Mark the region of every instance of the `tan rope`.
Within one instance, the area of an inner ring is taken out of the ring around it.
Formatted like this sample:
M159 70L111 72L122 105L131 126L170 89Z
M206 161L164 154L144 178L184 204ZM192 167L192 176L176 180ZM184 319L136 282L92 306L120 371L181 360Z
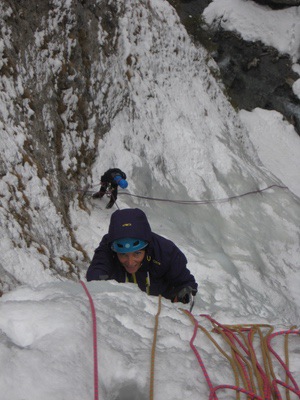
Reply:
M272 364L269 352L267 346L267 342L266 338L273 332L274 329L275 328L267 324L246 324L242 325L223 325L227 328L238 333L242 338L247 349L250 355L251 364L246 364L249 373L253 392L256 394L254 378L255 376L259 391L259 392L262 397L265 389L263 380L257 366L258 362L256 355L251 345L252 344L255 333L259 333L261 353L263 360L264 367L264 371L267 378L268 382L271 382L271 377L274 373ZM248 340L243 333L246 327L250 333L250 339ZM263 335L261 329L263 327L269 329L265 338Z
M288 335L285 335L284 341L285 357L285 363L287 367L288 369L289 367L289 360L288 339ZM287 400L290 400L290 393L288 389L286 389L286 394ZM289 383L289 378L287 374L286 375L285 383L288 385ZM296 325L295 325L291 327L290 330L293 330L297 328Z
M199 325L199 329L201 329L212 342L220 352L229 362L232 368L234 374L235 380L236 385L239 386L240 384L240 379L239 374L238 367L235 361L234 362L234 357L230 357L220 346L215 340L209 332L203 327ZM241 399L240 398L240 392L237 392L236 395L237 400ZM243 377L242 375L242 380L244 381Z
M258 327L258 332L260 339L261 346L261 350L263 361L264 370L266 374L268 382L272 382L271 373L272 363L267 345L266 338L267 337L274 331L274 327L273 326L269 326L269 330L264 337L262 330L260 329L263 327L268 327L268 325L261 325L259 326Z
M271 355L269 351L267 343L270 335L271 335L272 331L269 331L267 335L264 338L263 346L267 361L269 373L268 378L270 382L276 380L276 375L274 371ZM276 400L276 392L275 394L274 389L272 386L272 395Z
M150 400L154 400L154 374L155 360L155 356L157 337L158 326L160 311L161 313L161 295L159 295L158 304L158 309L157 313L155 317L155 323L153 341L151 353L151 360L150 379Z
M252 377L252 373L249 362L238 349L229 339L222 329L212 321L211 322L214 327L214 331L218 332L222 336L224 340L230 347L232 355L232 357L235 361L237 368L239 371L245 388L246 388L251 391L251 385L253 380ZM251 382L247 381L247 377L241 365L237 360L237 356L241 357L240 358L244 363L244 364L249 372L250 376L250 381ZM239 327L235 326L235 331L239 331ZM225 327L231 330L233 330L227 326Z

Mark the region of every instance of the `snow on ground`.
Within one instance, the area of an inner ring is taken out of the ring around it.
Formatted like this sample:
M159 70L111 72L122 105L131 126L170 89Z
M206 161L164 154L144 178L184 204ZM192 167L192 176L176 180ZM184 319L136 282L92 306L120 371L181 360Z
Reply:
M174 62L157 51L151 63L161 56L160 66L166 72L159 75L161 88L153 86L151 97L139 83L139 76L133 78L132 85L140 91L135 98L140 117L133 123L125 112L114 120L110 134L98 145L102 157L96 161L93 172L93 185L99 181L99 175L113 163L129 172L129 190L117 200L119 208L139 206L145 210L153 230L171 239L186 253L190 268L199 283L193 315L211 334L211 324L199 314L209 314L222 324L269 324L275 327L275 331L286 330L299 322L299 199L286 190L274 188L262 194L250 195L236 201L190 206L135 199L127 194L134 193L163 198L210 199L243 193L254 188L262 189L275 183L285 185L299 197L298 151L299 140L294 131L276 112L256 109L251 112L242 111L238 114L245 126L240 132L235 116L220 94L213 104L200 81L212 84L204 75L185 85L180 78L187 71L182 66L174 80L168 77L168 62ZM62 281L58 275L45 277L44 273L34 273L37 261L33 253L26 253L28 257L20 257L18 277L30 282L30 274L34 275L34 281L2 296L0 303L0 391L2 400L74 400L94 398L92 316L88 297L80 283ZM118 284L114 282L91 282L86 284L94 303L97 321L99 398L107 400L141 400L149 398L151 370L151 351L154 337L155 317L159 309L159 298L147 296L132 284ZM193 324L184 311L189 308L163 300L157 333L154 386L154 400L209 398L209 388L190 343L194 330ZM266 41L273 40L283 50L295 57L299 46L298 7L289 12L266 14L266 9L249 1L222 1L213 1L205 14L212 19L227 12L222 22L249 35L251 31ZM99 201L87 199L88 215L74 199L70 213L76 237L90 256L108 227L111 210L105 210L106 198ZM198 330L195 343L214 385L235 383L232 367L212 344L208 337ZM300 385L299 336L290 334L289 339L289 370ZM164 16L178 35L183 33L167 3L152 1L158 15ZM275 374L281 381L285 380L284 370L273 356ZM283 357L283 338L279 336L272 341L277 352ZM236 398L236 392L218 391L218 399ZM150 133L157 136L156 144L145 145L145 136ZM272 29L272 38L266 34L265 27L278 26L278 15L281 21L280 30ZM214 339L228 352L228 347L219 335L213 334ZM182 54L197 54L181 43ZM229 129L220 116L228 115ZM198 100L193 87L198 88L202 98ZM255 349L261 362L256 336ZM243 141L234 138L242 133ZM300 398L291 393L291 400ZM84 267L80 277L85 280ZM268 139L272 133L272 146ZM122 30L126 31L126 19Z

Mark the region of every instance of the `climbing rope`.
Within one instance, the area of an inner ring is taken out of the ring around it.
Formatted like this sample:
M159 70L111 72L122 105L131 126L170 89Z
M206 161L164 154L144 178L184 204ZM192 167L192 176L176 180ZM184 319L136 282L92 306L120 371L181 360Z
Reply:
M288 343L286 339L285 342L285 353L286 363L280 357L274 350L271 345L271 340L275 337L281 335L285 335L285 339L289 336L287 335L300 335L300 330L294 330L293 327L287 331L282 331L274 333L268 336L267 341L267 345L269 349L279 362L285 371L286 375L286 380L287 381L283 382L275 378L273 381L273 387L276 392L279 392L278 385L280 385L286 388L286 391L289 390L295 393L300 399L300 392L299 387L296 382L288 368L289 359L288 354ZM289 379L295 387L291 387L288 383Z
M285 189L289 190L287 186L280 185L274 184L262 189L259 189L243 193L238 195L230 196L225 198L215 199L197 200L193 201L185 200L176 200L159 198L139 195L133 194L129 192L125 192L123 191L119 192L119 195L125 195L130 196L136 198L148 200L153 201L165 202L178 204L189 205L215 204L229 202L232 200L244 197L245 196L262 193L273 188ZM90 190L77 188L79 189L75 189L65 190L68 192L74 192L90 195L96 192ZM110 194L110 190L107 190L106 194Z
M198 361L209 388L209 400L218 400L216 392L220 390L232 390L236 392L236 398L240 400L240 393L245 394L249 399L264 400L282 400L282 396L279 389L279 385L285 389L286 399L290 400L290 392L295 394L300 400L300 392L299 387L289 368L288 343L287 339L289 335L300 335L300 331L293 326L289 330L273 333L274 329L271 325L263 324L222 325L208 315L204 314L199 315L210 321L213 327L212 333L220 334L229 347L231 355L231 357L212 336L207 329L200 325L197 320L189 310L180 309L189 317L194 326L193 332L190 342L190 346ZM211 341L220 352L229 362L232 368L235 379L235 385L225 384L217 385L213 385L203 361L194 343L197 334L199 328ZM93 328L94 391L94 400L99 400L98 375L97 329L96 312L93 300L84 282L80 282L89 300L91 309ZM161 294L158 298L158 309L156 314L151 353L150 384L149 395L150 393L150 400L154 400L154 381L155 357L159 319L161 311ZM271 346L271 342L275 337L285 335L284 347L285 363ZM270 353L275 357L285 371L286 379L284 382L276 377L272 364ZM255 334L259 334L263 363L263 367L259 362L254 349L254 338ZM267 334L263 336L262 329L267 329ZM244 386L245 387L241 387L241 381Z
M194 329L192 337L190 341L190 346L194 353L196 357L204 375L207 383L210 389L211 394L212 393L214 388L208 374L201 357L194 344L194 341L196 337L199 325L198 322L191 313L187 310L180 309L183 311L189 316L192 321L194 325ZM212 399L216 399L215 395L214 397L213 395Z
M278 185L274 184L265 188L251 191L237 195L231 196L226 198L201 200L190 201L186 200L176 200L159 198L137 195L135 195L128 192L119 192L120 195L126 195L137 198L156 201L174 203L178 204L191 205L208 204L219 203L223 203L231 201L231 200L254 194L262 193L262 192L266 191L275 187L283 189L288 189L288 187L286 186Z
M185 312L193 323L194 327L193 335L190 341L190 345L198 361L210 390L209 400L217 400L216 392L221 389L228 389L235 390L237 399L240 399L240 393L245 393L250 399L267 400L275 399L278 400L283 400L278 385L284 386L286 393L286 398L289 400L289 392L293 392L300 400L300 393L299 388L289 369L288 362L288 347L287 340L285 340L285 363L272 348L270 342L275 336L282 335L299 335L300 331L293 328L289 330L275 333L272 333L274 329L272 326L266 324L242 325L222 325L209 316L204 314L199 315L209 320L213 326L213 332L221 334L225 342L229 345L231 356L226 353L207 330L199 324L195 317L188 310L181 310ZM221 385L213 386L203 362L199 353L195 347L194 342L198 330L200 328L230 363L235 377L235 385ZM271 361L270 352L278 359L286 374L286 381L284 382L276 378ZM257 332L260 339L263 362L263 367L258 361L254 347L254 336ZM267 334L264 336L261 330L263 328L267 328ZM244 388L240 386L240 379L243 381ZM292 385L288 384L292 381Z
M154 374L155 360L155 356L157 337L158 325L159 321L159 317L161 310L161 295L159 295L158 304L158 309L157 313L155 317L155 324L154 331L152 348L151 353L151 360L150 379L150 392L149 390L150 396L150 400L154 400Z
M236 325L238 326L232 326L222 325L218 323L210 317L206 315L202 315L211 321L214 327L213 331L221 334L224 339L231 347L231 351L233 360L237 365L243 381L246 390L251 391L251 393L255 393L255 386L254 377L256 377L258 384L260 394L266 398L269 398L271 391L271 387L263 369L257 360L253 346L253 337L255 332L259 329L257 325L249 326L243 325L245 326ZM235 333L237 332L241 337L243 341L243 343ZM248 336L244 336L244 332L248 332Z
M99 398L98 377L98 361L97 340L97 326L96 313L93 300L87 288L87 287L83 281L80 281L81 284L89 300L90 304L91 312L92 316L93 332L93 350L94 372L94 400L98 400Z

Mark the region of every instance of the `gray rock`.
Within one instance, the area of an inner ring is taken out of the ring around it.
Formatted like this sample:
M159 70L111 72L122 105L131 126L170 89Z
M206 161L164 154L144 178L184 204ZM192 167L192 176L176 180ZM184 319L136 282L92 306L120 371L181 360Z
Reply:
M300 0L252 0L259 4L266 5L272 8L281 8L295 6L299 6L300 4Z
M219 66L221 78L225 86L230 99L235 108L250 111L257 107L276 110L282 114L295 128L300 136L300 99L292 92L292 85L300 77L292 69L292 61L288 55L279 54L277 50L260 42L248 42L236 33L225 31L220 27L212 29L207 27L202 20L201 15L211 0L182 0L176 2L176 9L189 34L206 48ZM290 0L274 0L270 1L264 0L256 0L261 4L277 3L277 8L290 5L298 5L300 1Z

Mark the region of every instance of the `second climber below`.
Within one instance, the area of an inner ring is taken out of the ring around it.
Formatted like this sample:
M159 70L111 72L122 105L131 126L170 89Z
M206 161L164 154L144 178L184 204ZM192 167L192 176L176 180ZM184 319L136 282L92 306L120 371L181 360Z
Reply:
M118 193L118 185L123 189L127 188L128 184L126 179L126 175L123 171L118 168L111 168L106 171L101 177L101 183L100 190L91 197L101 199L107 192L110 196L110 200L106 207L109 210L115 203L117 199Z

